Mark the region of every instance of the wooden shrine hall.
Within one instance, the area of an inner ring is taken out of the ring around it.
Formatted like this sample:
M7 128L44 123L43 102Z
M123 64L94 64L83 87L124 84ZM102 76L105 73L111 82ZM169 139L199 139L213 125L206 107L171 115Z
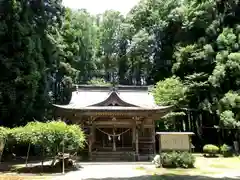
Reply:
M155 145L155 120L159 120L164 115L171 110L170 106L157 106L154 99L147 86L119 86L115 87L103 86L79 85L72 93L71 99L69 105L54 105L56 108L55 114L63 119L79 125L83 128L87 135L88 139L88 151L90 160L106 160L106 158L112 158L112 160L127 160L125 159L121 159L124 155L129 154L134 157L134 160L140 160L154 154L156 150Z

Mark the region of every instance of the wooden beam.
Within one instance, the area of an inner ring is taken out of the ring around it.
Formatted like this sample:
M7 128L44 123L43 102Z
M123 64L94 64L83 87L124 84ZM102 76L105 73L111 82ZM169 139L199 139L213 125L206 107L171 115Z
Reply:
M116 122L110 121L95 121L94 123L99 126L100 125L127 125L129 127L133 124L129 121L114 121Z
M97 117L106 116L110 117L113 116L123 116L134 117L132 116L137 117L135 116L141 117L145 117L153 113L154 114L156 114L156 112L150 111L135 111L130 110L126 111L116 111L112 112L106 111L86 111L79 113L75 113L78 114L79 114L87 116L99 116Z

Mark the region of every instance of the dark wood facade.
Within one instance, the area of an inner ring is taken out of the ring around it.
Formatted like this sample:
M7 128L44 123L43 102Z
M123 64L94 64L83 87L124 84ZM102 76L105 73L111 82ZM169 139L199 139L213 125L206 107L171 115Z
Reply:
M64 119L80 125L86 132L88 139L88 150L90 159L96 160L96 155L102 152L115 153L131 153L135 160L141 160L141 157L147 156L155 154L155 120L157 120L166 113L171 110L171 107L161 107L156 105L151 94L148 93L148 87L129 87L119 86L117 91L116 88L104 87L81 86L75 91L73 93L72 99L69 104L64 106L56 105L56 114ZM78 102L80 101L87 101L85 102Z

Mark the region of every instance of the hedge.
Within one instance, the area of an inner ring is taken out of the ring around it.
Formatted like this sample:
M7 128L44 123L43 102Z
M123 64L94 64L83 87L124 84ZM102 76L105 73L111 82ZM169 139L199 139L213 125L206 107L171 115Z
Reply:
M26 125L27 126L12 128L14 129L8 129L0 127L1 132L0 137L7 138L9 143L22 144L31 144L40 146L42 149L52 155L56 154L59 149L63 146L63 139L64 143L65 151L77 151L83 147L85 143L85 137L84 133L81 128L77 125L68 125L61 121L51 121L46 123L38 122L31 122Z
M216 156L219 152L219 148L217 146L210 144L205 145L203 148L203 152L206 153L204 154L209 156L212 157Z
M177 167L184 168L193 168L194 166L195 161L195 157L190 153L186 152L170 152L166 153L161 153L161 157L160 155L155 156L153 163L157 166L155 167L160 167L161 165L166 168L179 168Z

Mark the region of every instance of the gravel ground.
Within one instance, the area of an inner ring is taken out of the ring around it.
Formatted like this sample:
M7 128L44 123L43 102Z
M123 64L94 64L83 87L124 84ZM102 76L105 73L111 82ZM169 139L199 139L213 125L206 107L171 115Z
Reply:
M154 166L148 163L84 163L86 164L81 164L82 168L78 171L72 172L67 173L66 175L58 178L56 180L78 180L99 179L103 179L108 178L109 180L118 178L123 179L127 179L135 177L143 176L147 175L145 171L142 171L136 170L136 167L142 166L146 166L149 167Z
M151 180L153 179L151 175L147 174L147 172L143 170L137 170L136 168L141 166L142 167L146 169L154 169L154 165L153 165L149 163L132 163L128 162L122 163L117 163L112 163L81 163L82 168L78 171L67 173L66 175L59 177L53 180L101 180L99 179L108 180ZM226 180L227 179L231 180L236 179L240 179L240 172L232 173L234 172L228 172L223 173L215 175L210 175L206 177L206 174L201 176L194 176L196 175L190 176L180 176L176 175L176 177L169 176L169 177L164 175L163 174L163 179L160 178L161 176L158 177L157 180L191 180L215 180L222 179Z

